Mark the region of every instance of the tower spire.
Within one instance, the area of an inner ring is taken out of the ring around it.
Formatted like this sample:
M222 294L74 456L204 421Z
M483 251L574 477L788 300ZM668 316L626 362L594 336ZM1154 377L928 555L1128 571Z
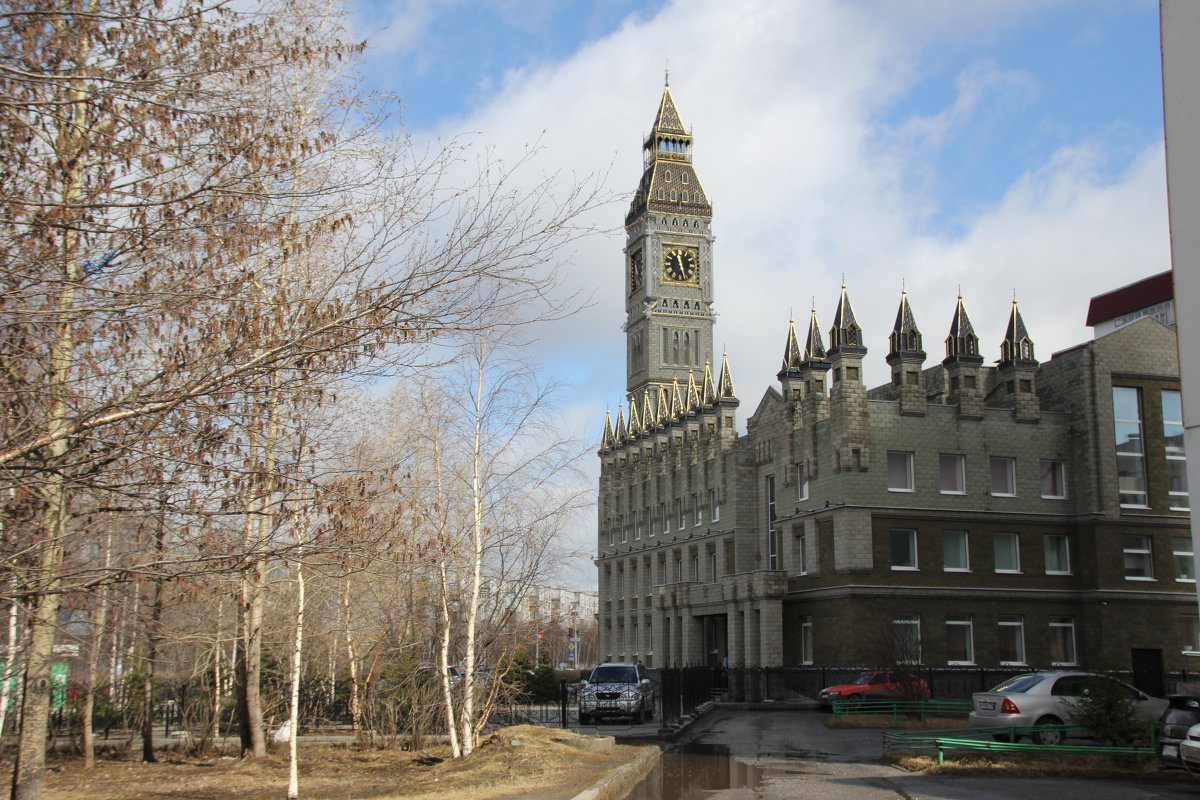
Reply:
M1037 364L1034 353L1034 344L1028 333L1019 310L1018 303L1014 296L1010 317L1006 328L1005 337L1001 345L1001 363L1020 362L1030 362L1033 367Z

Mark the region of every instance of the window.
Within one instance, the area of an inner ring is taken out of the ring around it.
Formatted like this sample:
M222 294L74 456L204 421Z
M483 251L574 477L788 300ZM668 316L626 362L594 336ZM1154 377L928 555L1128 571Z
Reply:
M947 663L951 665L969 665L974 664L973 644L973 621L971 615L947 615L946 622Z
M643 525L643 518L641 514L637 512L635 512L636 525L634 531L634 541L642 539Z
M1049 622L1050 632L1050 657L1052 666L1064 666L1077 664L1075 645L1075 629L1073 617L1051 617Z
M777 518L776 508L775 480L774 476L766 476L766 489L767 519L770 524Z
M1194 554L1191 536L1172 537L1172 548L1176 581L1195 582Z
M1180 391L1164 390L1162 394L1162 409L1168 484L1168 497L1171 509L1185 511L1190 509L1187 481L1187 471L1182 408Z
M800 663L804 665L811 665L813 661L812 626L812 618L807 616L800 618L801 635L800 646L801 650L800 657Z
M1023 617L1018 615L1001 615L997 618L999 630L998 634L998 651L1000 663L1004 665L1022 665L1026 663L1025 659L1023 625Z
M670 529L670 519L667 510L667 504L665 502L660 503L661 529L663 534L669 533Z
M1125 534L1123 538L1124 571L1126 580L1154 580L1152 544L1150 535Z
M797 574L803 575L807 575L807 538L805 534L798 534L795 538L794 554L796 570Z
M891 570L914 570L918 569L916 531L909 529L891 529L890 534Z
M939 484L940 492L944 494L965 494L965 456L956 454L940 454L939 459Z
M700 567L700 559L698 553L693 550L691 558L692 564L692 580L699 582L701 580Z
M990 473L991 495L996 496L1015 496L1016 492L1015 471L1015 459L1008 457L998 457L992 456L990 460Z
M708 489L708 498L710 510L710 520L717 523L720 519L719 506L717 502L717 495L715 489Z
M1148 503L1142 427L1142 416L1140 390L1132 387L1113 387L1113 399L1119 502L1123 507L1146 507Z
M1047 574L1067 575L1071 573L1069 553L1069 541L1066 535L1053 534L1044 536L1045 570Z
M718 570L717 555L715 549L711 549L708 553L710 581L716 582L718 575Z
M995 568L996 573L1020 573L1019 535L1015 533L995 533L993 537L994 544Z
M686 523L684 503L682 498L676 498L675 502L676 508L677 526L677 530L683 530Z
M778 535L779 533L777 529L772 528L768 533L768 555L769 559L768 568L773 570L778 569Z
M799 481L797 487L797 502L807 501L809 498L809 480L807 476L807 471L805 471L804 476Z
M968 534L964 531L943 531L943 571L969 571L969 553Z
M692 502L694 510L694 525L697 526L701 525L703 521L703 508L701 504L699 493L692 493Z
M914 664L921 663L920 618L918 614L898 614L893 617L893 627L896 649L896 659L898 663L907 663Z
M683 582L683 573L682 558L681 554L677 553L676 552L674 564L674 575L675 582Z
M1064 462L1056 460L1040 460L1041 496L1048 499L1064 499L1066 495L1064 468Z
M888 481L888 490L896 492L914 492L913 469L913 453L908 452L888 451L887 455Z
M1183 637L1185 642L1183 649L1191 651L1195 651L1200 650L1200 616L1193 614L1188 615L1182 615Z

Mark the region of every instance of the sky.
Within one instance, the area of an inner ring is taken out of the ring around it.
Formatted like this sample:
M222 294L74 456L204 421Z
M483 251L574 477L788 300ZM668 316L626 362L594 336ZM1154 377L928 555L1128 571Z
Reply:
M1092 337L1084 322L1090 297L1170 268L1162 136L1161 70L1157 0L783 0L640 2L633 0L372 0L355 6L355 25L370 45L363 76L370 87L399 95L403 128L418 144L462 137L509 160L536 146L525 178L531 187L548 175L598 178L615 199L585 218L597 231L562 253L563 296L579 291L591 302L568 320L543 326L528 356L565 384L563 425L586 441L598 441L605 417L625 396L623 217L641 173L641 144L658 108L666 73L681 116L694 134L694 165L714 208L715 348L728 354L744 420L775 381L791 316L804 326L814 303L826 337L843 281L865 332L865 381L873 387L888 380L887 340L903 288L907 290L932 365L944 355L944 340L960 290L985 353L996 358L1014 296L1042 359ZM594 550L594 519L569 534ZM581 561L577 582L594 585L594 567ZM599 459L588 460L592 487Z

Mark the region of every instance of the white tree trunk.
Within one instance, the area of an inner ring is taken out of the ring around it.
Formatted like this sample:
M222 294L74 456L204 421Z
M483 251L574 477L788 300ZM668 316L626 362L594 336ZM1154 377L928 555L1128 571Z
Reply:
M4 732L6 719L12 702L13 677L17 674L17 667L20 650L18 639L18 603L14 600L9 602L9 608L6 640L8 645L3 668L0 672L0 678L3 682L0 686L0 735ZM12 584L15 590L17 580L13 577Z
M297 743L299 731L299 694L301 675L303 635L305 604L305 581L302 554L298 553L296 572L296 585L297 597L296 601L295 634L293 643L291 663L291 692L289 710L289 772L287 796L288 800L295 800L299 797Z

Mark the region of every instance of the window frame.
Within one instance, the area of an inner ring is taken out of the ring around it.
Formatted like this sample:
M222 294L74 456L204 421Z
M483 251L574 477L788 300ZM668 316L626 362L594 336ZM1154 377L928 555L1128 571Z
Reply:
M1067 500L1067 492L1065 470L1065 462L1058 459L1039 459L1039 474L1041 494L1041 499ZM1053 493L1053 485L1050 492L1047 491L1047 470L1048 466L1052 477L1051 483L1058 485L1058 493Z
M972 666L976 665L973 638L973 617L969 614L946 614L947 665L954 666ZM950 638L949 633L951 628L965 628L965 660L950 658Z
M1190 494L1188 490L1187 466L1181 391L1165 389L1160 392L1164 442L1164 454L1167 470L1167 493L1170 511L1190 511ZM1182 487L1182 491L1172 489L1172 484L1176 479ZM1171 406L1171 414L1179 417L1168 419L1168 406ZM1168 396L1173 397L1173 401L1169 404L1167 400ZM1171 444L1172 440L1178 440L1178 445ZM1173 476L1172 472L1178 472L1178 476Z
M802 616L800 619L800 665L811 665L814 663L813 652L813 624L811 616Z
M1016 457L1002 456L989 456L989 481L990 495L994 497L1017 497L1016 473ZM1008 491L997 491L997 467L1004 467L1005 487Z
M891 571L919 571L917 529L904 528L890 528L889 533L889 562ZM910 563L898 565L896 560L898 537L902 535L907 542L908 559Z
M1022 574L1020 547L1020 534L1015 532L993 532L993 564L994 572L998 574ZM1010 542L1013 567L1000 568L1001 542Z
M1196 583L1195 571L1194 544L1190 535L1184 536L1172 536L1172 552L1174 567L1175 581L1183 583ZM1185 573L1181 578L1180 564L1186 564ZM1180 542L1185 543L1181 549Z
M1073 574L1071 565L1070 544L1070 538L1065 534L1045 534L1043 539L1044 545L1044 561L1045 573L1048 575L1069 575ZM1052 570L1050 567L1051 542L1057 540L1061 540L1062 548L1062 554L1065 558L1066 564L1066 569L1056 569Z
M956 454L940 453L939 458L939 493L946 495L966 495L965 474L965 454ZM951 463L957 488L946 488L947 463Z
M1156 581L1154 566L1153 537L1148 534L1127 534L1122 534L1122 546L1124 577L1128 581ZM1144 575L1130 574L1130 556L1136 557L1142 560L1148 574ZM1136 539L1142 541L1139 543L1132 542ZM1137 544L1145 545L1140 548Z
M910 451L897 451L889 450L886 455L887 461L886 475L887 479L887 488L888 492L905 493L915 493L914 468L914 453ZM893 478L901 477L894 472L901 467L904 472L903 485L894 485Z
M1145 411L1141 389L1137 387L1123 386L1112 386L1112 401L1114 425L1114 443L1117 472L1118 503L1121 508L1131 508L1142 509L1149 508L1149 485L1146 464L1145 429ZM1121 489L1122 470L1121 465L1123 458L1127 464L1137 463L1138 467L1138 475L1130 471L1126 471L1126 477L1140 478L1140 489ZM1118 399L1125 391L1130 393L1127 397L1135 401L1137 417L1119 417L1117 409L1119 404ZM1136 435L1126 439L1127 442L1136 442L1137 450L1121 449L1121 426L1135 426ZM1122 495L1130 495L1131 501L1126 503ZM1142 496L1140 502L1131 502L1138 495Z
M1048 625L1051 632L1049 638L1051 666L1078 666L1078 653L1076 640L1075 621L1073 617L1062 617L1050 616ZM1055 629L1068 631L1066 642L1068 646L1070 660L1054 660L1055 640Z
M943 572L952 572L967 573L971 572L970 563L970 539L968 531L950 530L942 530ZM961 537L963 545L963 557L964 566L948 566L946 541L951 536Z
M896 642L896 661L900 664L922 664L922 658L920 614L893 614L893 630ZM906 631L902 635L900 631Z
M1016 631L1014 643L1017 660L1007 659L1002 658L1003 636L999 633L997 638L998 646L997 650L998 660L1001 666L1027 666L1027 656L1024 637L1024 615L997 615L997 625L1000 631L1011 629Z

